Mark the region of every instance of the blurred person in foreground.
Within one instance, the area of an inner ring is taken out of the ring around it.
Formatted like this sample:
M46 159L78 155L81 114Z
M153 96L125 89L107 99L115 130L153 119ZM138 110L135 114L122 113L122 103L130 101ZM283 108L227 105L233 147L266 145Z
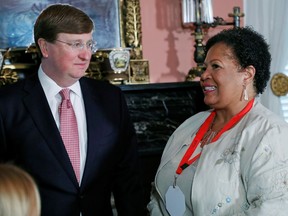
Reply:
M269 80L271 58L269 47L264 38L250 27L243 27L224 30L208 40L206 46L205 70L201 75L200 83L204 93L204 102L212 108L197 114L189 118L181 125L176 130L171 136L165 148L155 179L148 208L152 216L168 215L175 216L206 216L210 215L233 216L247 215L252 216L283 216L287 215L288 203L288 124L282 119L264 107L257 99L257 95L263 93Z
M40 216L40 211L41 207L39 193L37 186L35 182L31 176L26 172L18 167L11 164L0 164L0 216Z
M145 208L142 199L142 186L138 174L138 154L134 128L131 122L126 102L120 88L107 82L90 79L84 76L89 65L92 54L96 52L96 43L93 38L94 24L88 15L76 7L66 4L51 4L41 12L34 25L34 39L37 47L41 53L41 63L37 75L28 78L15 84L0 88L0 161L11 161L20 166L32 175L39 187L42 206L41 216L92 216L99 215L108 216L113 215L111 201L113 196L118 215L127 216L142 215ZM69 116L63 117L68 112Z

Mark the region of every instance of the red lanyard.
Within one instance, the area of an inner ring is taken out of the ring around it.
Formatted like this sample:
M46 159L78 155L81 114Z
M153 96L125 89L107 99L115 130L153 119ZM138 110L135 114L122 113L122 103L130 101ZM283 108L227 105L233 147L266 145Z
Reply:
M196 160L200 157L201 153L197 154L197 155L190 159L188 159L192 156L203 137L209 128L217 112L213 111L211 113L205 121L201 126L192 142L190 146L183 157L176 171L177 174L180 175L184 169L188 167L190 165ZM250 111L253 105L254 101L254 99L253 99L246 105L244 109L234 116L232 118L220 131L212 140L212 142L216 141L223 133L233 127L236 123L240 121L243 116Z

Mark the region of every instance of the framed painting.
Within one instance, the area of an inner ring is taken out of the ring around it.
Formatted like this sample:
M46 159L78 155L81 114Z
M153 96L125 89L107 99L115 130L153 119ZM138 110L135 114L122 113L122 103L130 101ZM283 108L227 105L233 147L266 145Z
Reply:
M121 30L122 32L121 17L121 6L120 0L43 0L0 0L0 49L6 49L12 47L26 47L33 43L34 43L33 34L33 28L35 20L42 10L51 4L58 3L65 3L73 5L83 10L93 19L95 27L94 38L97 42L99 49L106 48L122 47Z
M94 22L95 30L92 37L97 41L98 51L92 56L89 68L87 70L87 76L97 79L107 79L113 83L117 81L139 83L147 82L148 68L148 61L143 60L142 45L141 19L140 12L140 0L39 0L0 0L0 53L2 56L2 61L0 58L0 87L2 79L4 84L15 82L26 77L33 72L37 71L40 61L35 45L33 34L33 30L34 24L41 11L49 5L57 3L69 4L79 8L88 14ZM132 64L124 72L120 73L108 65L110 51L124 49L129 50L130 59ZM128 74L131 69L133 75L129 80ZM126 80L119 79L118 75Z

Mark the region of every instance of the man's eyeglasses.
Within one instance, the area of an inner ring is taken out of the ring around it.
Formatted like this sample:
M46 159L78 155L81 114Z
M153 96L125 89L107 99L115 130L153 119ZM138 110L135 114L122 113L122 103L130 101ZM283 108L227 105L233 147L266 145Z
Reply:
M55 41L57 41L68 45L74 50L80 51L84 49L84 45L85 46L93 53L96 53L97 49L96 44L97 46L97 42L93 40L88 41L85 45L83 42L77 41L71 42L67 42L56 39Z

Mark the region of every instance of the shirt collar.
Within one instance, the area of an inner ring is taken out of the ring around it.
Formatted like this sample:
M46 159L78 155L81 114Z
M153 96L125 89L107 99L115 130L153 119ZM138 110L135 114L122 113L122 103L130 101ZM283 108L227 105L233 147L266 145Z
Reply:
M44 73L43 68L42 70L41 64L38 71L38 76L41 84L47 97L49 98L53 97L58 94L61 89L64 89L58 85L57 84L57 83ZM77 81L77 82L70 86L68 88L74 92L77 96L81 97L81 90L79 81Z

